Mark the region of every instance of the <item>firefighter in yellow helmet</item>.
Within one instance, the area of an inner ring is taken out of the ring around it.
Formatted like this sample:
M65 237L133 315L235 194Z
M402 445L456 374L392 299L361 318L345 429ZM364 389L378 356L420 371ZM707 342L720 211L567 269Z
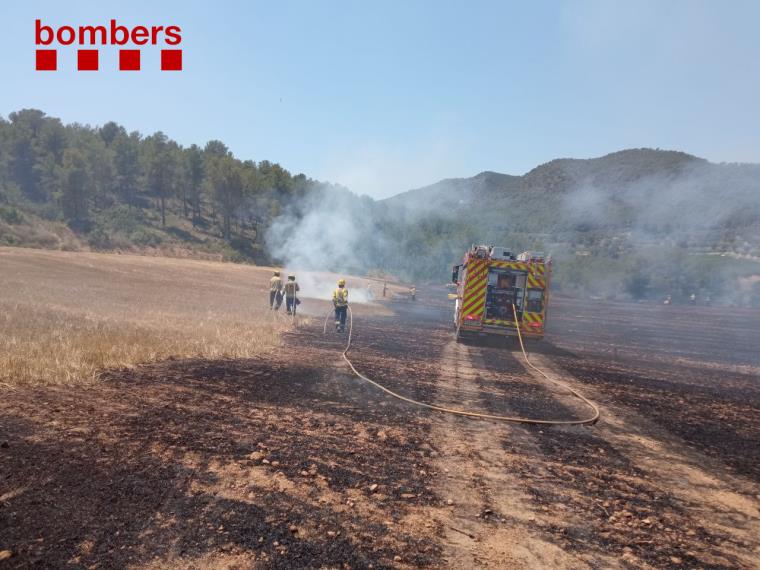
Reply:
M333 291L333 303L335 310L335 326L337 332L344 332L345 328L348 305L348 292L345 286L345 279L338 279L338 288Z
M280 271L274 271L273 277L270 280L270 295L269 299L270 305L270 310L278 310L282 302L282 291L283 285L280 276Z

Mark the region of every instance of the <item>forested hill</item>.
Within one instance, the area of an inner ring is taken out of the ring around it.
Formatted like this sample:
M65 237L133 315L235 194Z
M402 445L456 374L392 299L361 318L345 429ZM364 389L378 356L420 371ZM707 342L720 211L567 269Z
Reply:
M0 245L16 245L62 249L137 250L179 255L198 255L237 260L266 259L262 230L284 205L319 185L302 174L293 175L276 163L236 159L222 141L212 140L202 146L183 147L159 131L149 135L130 131L112 121L98 128L77 124L66 125L38 110L28 109L9 114L7 121L0 117Z
M517 177L487 171L470 178L444 180L428 187L405 192L381 202L391 211L396 212L409 224L416 221L427 228L420 234L408 236L408 242L436 243L435 250L443 254L430 265L441 265L445 256L465 243L482 242L503 244L517 250L529 247L554 253L558 285L589 294L643 297L667 294L683 296L692 291L746 298L751 287L760 303L760 289L755 276L760 275L760 164L715 164L682 152L647 149L630 149L591 159L556 159Z
M744 204L747 193L758 190L757 178L760 174L760 165L712 164L705 160L682 152L647 149L630 149L591 159L557 159L539 166L522 176L515 176L486 171L471 178L447 179L423 188L408 191L385 200L391 206L402 206L416 211L437 210L441 204L447 207L480 207L484 204L499 207L506 205L517 208L538 199L542 201L548 199L551 206L563 206L557 210L563 210L584 193L598 192L594 203L588 200L586 206L596 207L610 201L629 202L628 219L617 216L603 220L593 220L622 228L633 221L631 214L645 214L665 199L673 202L682 199L684 204L700 199L700 206L709 206L710 200L735 198ZM572 226L577 220L568 218L564 220ZM656 195L657 201L648 201ZM648 189L653 196L646 196Z
M0 244L75 250L79 249L136 251L178 256L204 256L237 261L271 262L348 272L382 272L410 280L444 281L463 251L474 242L550 252L555 257L555 287L587 295L654 297L668 293L682 298L694 290L740 303L760 296L760 164L714 164L681 152L646 149L625 150L594 159L557 159L518 176L486 171L471 178L446 180L378 202L288 171L274 162L237 159L220 140L184 147L160 132L144 135L111 122L101 126L69 125L30 108L0 118Z

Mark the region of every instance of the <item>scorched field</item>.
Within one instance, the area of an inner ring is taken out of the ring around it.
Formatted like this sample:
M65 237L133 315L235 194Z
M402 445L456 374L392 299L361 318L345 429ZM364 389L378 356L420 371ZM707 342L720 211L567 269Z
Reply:
M25 333L12 361L6 358L0 407L0 550L6 567L169 568L757 568L760 559L760 312L741 308L672 306L552 298L547 340L528 346L533 363L598 403L602 418L594 426L526 426L447 415L401 402L355 376L340 357L347 337L322 328L328 300L304 298L301 317L289 321L266 310L266 270L174 260L165 266L155 259L102 260L94 254L36 254L4 249L2 283L27 283L22 298L5 299L5 334L28 314L54 328L71 321L80 339L103 338L138 345L112 361L79 359L73 367L22 365L25 353L44 359L59 337ZM518 346L510 341L463 345L454 341L445 289L419 287L415 303L396 286L385 299L353 305L353 344L349 356L361 373L414 400L493 414L570 419L589 413L576 399L527 368ZM87 264L80 300L70 286L77 265ZM348 277L348 288L376 288L377 284ZM10 363L27 376L15 383ZM48 351L32 351L37 338ZM100 338L86 327L101 326Z

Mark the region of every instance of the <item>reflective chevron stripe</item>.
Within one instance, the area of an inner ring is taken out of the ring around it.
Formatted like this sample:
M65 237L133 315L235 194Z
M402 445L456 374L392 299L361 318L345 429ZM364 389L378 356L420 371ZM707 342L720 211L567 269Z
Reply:
M525 272L526 276L526 288L546 291L547 286L546 267L543 263L499 260L469 259L466 263L466 274L463 293L461 297L460 314L461 323L465 324L469 321L475 321L475 327L480 323L499 326L515 326L511 319L484 319L486 295L487 290L489 269L494 268ZM543 313L526 313L522 317L521 329L531 332L542 332L544 321Z
M488 261L478 260L469 260L467 267L466 285L463 296L461 315L462 319L469 317L474 317L481 318L484 309L489 265Z
M528 280L527 278L528 288L543 289L545 286L545 282L542 277L539 277L533 274L528 274Z
M543 325L543 315L540 313L529 313L527 312L523 314L523 323Z
M513 269L521 271L529 271L530 264L526 262L510 261L501 261L497 260L495 261L491 261L490 264L492 267Z

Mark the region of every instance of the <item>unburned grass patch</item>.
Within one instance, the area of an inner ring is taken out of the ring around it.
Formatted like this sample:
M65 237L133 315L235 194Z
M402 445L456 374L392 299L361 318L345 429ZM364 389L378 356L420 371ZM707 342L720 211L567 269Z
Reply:
M93 381L103 369L119 368L171 358L246 358L272 349L279 343L279 334L293 325L293 321L268 310L268 269L212 262L87 253L76 253L0 248L0 384L7 387L24 384L58 384Z
M249 357L270 349L277 344L279 334L286 326L285 321L272 319L255 323L208 317L199 319L162 315L146 316L137 322L115 316L5 303L0 302L0 384L11 385L28 383L43 384L57 384L95 380L103 369L124 367L176 357L233 358Z

